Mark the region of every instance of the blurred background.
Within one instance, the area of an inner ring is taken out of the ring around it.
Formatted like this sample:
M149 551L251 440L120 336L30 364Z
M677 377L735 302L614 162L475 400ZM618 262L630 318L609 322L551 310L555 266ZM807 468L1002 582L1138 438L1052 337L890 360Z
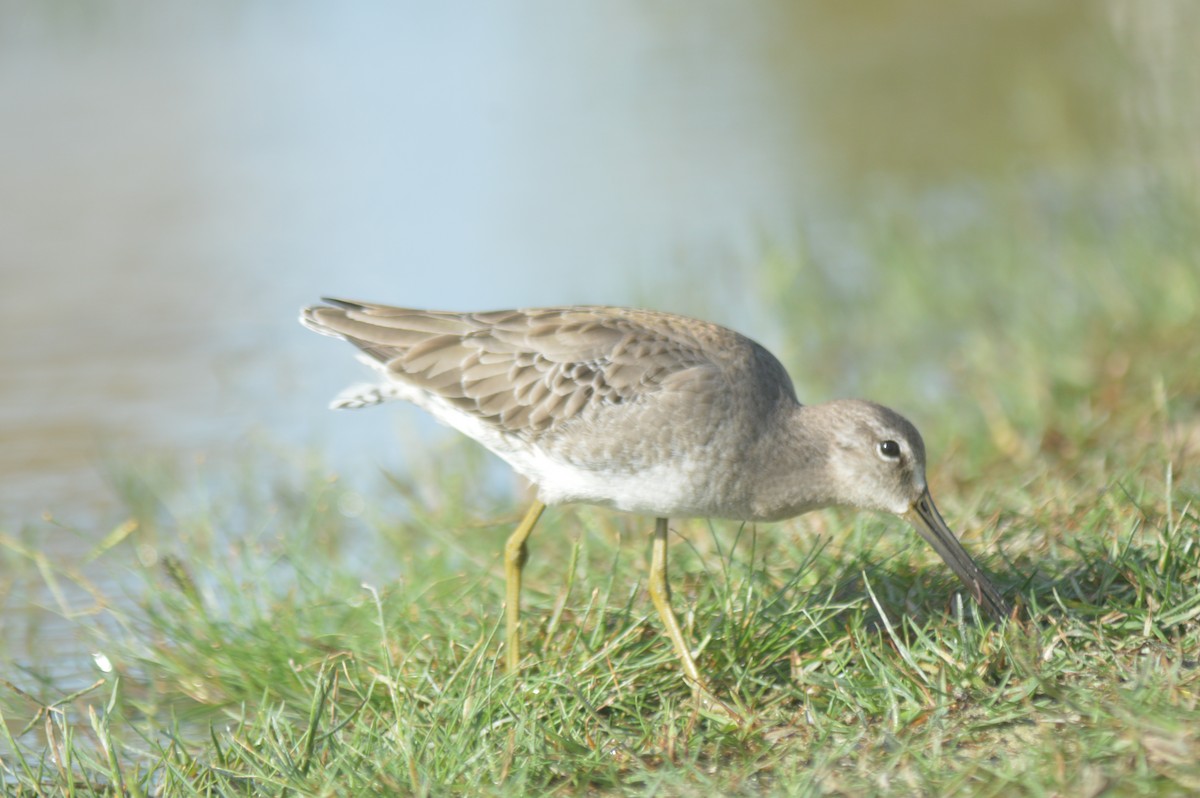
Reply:
M863 394L907 409L943 448L971 424L986 424L1002 457L1009 426L1022 424L1022 400L972 390L973 363L1010 368L1015 382L1046 349L1110 333L1153 308L1176 327L1197 313L1190 290L1138 294L1143 282L1161 286L1196 270L1194 228L1200 157L1200 6L1190 2L826 3L534 3L101 2L0 0L0 525L60 557L100 538L124 517L111 496L111 462L212 459L250 444L320 452L340 474L404 467L404 454L387 433L398 424L421 424L414 410L330 414L327 400L362 374L349 349L297 326L297 308L326 295L458 310L573 303L642 304L731 324L775 350L793 372L802 401ZM1089 380L1088 360L1065 378ZM1072 326L1069 319L1095 310L1093 323Z

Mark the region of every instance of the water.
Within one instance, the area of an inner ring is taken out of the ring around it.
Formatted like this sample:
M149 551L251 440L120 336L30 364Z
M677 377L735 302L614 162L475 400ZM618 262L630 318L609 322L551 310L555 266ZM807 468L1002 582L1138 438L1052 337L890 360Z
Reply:
M755 316L763 286L757 268L765 251L804 243L850 282L868 277L854 226L880 206L920 204L936 226L972 214L972 189L1031 176L1053 180L1123 169L1163 156L1199 163L1194 144L1165 150L1163 142L1199 142L1196 104L1176 102L1200 82L1190 46L1198 15L1188 3L1164 3L1132 13L1124 3L1064 4L1020 3L985 9L941 1L890 8L780 2L748 7L714 3L367 3L348 8L318 3L0 4L0 391L0 527L66 562L122 520L103 475L109 458L215 456L252 434L297 447L326 446L334 469L400 463L372 418L324 412L328 398L361 373L345 350L296 326L296 308L324 294L454 310L580 302L651 305L735 324L772 344L770 323ZM11 623L51 630L60 608L21 573L6 595L8 609L52 608ZM39 520L45 512L81 530L71 536Z
M591 18L549 9L464 13L457 7L344 11L302 5L288 8L145 11L137 18L114 12L83 21L34 18L4 51L1 126L6 131L0 192L5 338L0 365L15 378L3 381L2 502L13 516L87 508L104 494L93 468L99 449L209 447L265 423L287 437L325 436L332 420L317 412L340 381L338 357L293 324L297 307L325 293L439 307L479 308L571 302L631 303L650 289L712 272L714 264L751 268L761 230L784 228L799 176L765 92L745 92L760 70L737 56L753 49L753 25L711 61L703 47L722 31L716 18L664 37L632 6ZM679 295L658 300L683 311L693 299ZM308 373L318 352L323 373L318 381Z

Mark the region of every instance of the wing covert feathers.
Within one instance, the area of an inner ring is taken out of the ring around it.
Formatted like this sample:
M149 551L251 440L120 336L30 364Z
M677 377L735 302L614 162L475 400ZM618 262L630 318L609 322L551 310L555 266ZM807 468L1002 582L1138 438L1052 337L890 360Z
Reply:
M306 307L300 321L312 330L350 341L372 359L387 378L418 389L508 433L532 438L602 407L640 401L663 389L684 388L682 376L719 378L729 364L714 361L714 351L736 356L747 346L766 351L731 330L707 323L666 313L610 307L573 307L467 313L419 310L327 299L333 306ZM792 386L781 366L777 368L790 394Z

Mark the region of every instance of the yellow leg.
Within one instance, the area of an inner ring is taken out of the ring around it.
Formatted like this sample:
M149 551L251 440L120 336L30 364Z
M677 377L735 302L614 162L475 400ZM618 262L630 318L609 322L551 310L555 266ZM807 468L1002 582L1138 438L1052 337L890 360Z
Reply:
M670 605L670 590L667 578L667 539L668 531L667 518L657 518L652 548L652 556L648 587L651 598L673 644L688 681L694 689L703 690L704 686L698 669L683 636L681 629Z
M522 570L527 558L527 550L526 541L546 507L541 501L535 500L519 525L506 542L505 552L506 600L506 661L509 672L516 672L520 658L520 612L519 601L521 588Z

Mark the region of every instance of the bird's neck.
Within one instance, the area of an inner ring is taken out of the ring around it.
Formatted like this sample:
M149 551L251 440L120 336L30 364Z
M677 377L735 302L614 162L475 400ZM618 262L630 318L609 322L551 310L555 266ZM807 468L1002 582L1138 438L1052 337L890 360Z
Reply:
M755 474L752 504L755 520L780 520L837 503L826 472L830 455L831 437L821 419L820 406L794 405L777 411L785 414L785 422L776 429L784 429L783 434L761 442L754 456L757 466L750 472Z

